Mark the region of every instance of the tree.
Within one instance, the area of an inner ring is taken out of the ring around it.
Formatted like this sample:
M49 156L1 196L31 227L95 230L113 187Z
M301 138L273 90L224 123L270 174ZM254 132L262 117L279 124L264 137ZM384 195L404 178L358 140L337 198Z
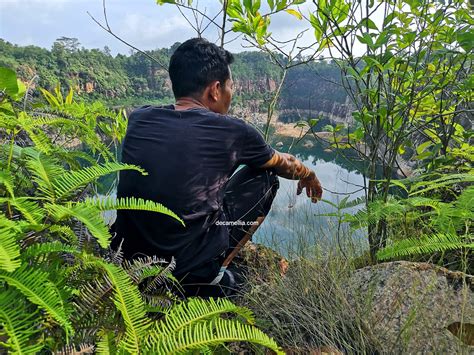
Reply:
M446 155L449 150L462 144L463 130L459 123L465 114L472 113L469 105L473 97L472 62L474 37L472 33L473 18L467 4L460 0L452 1L448 4L423 0L399 0L369 1L321 0L304 4L310 7L307 15L294 6L290 8L286 0L268 0L265 6L271 10L265 13L260 2L235 0L230 2L228 12L234 31L242 33L260 47L272 41L269 26L273 15L284 10L299 20L305 19L315 35L315 45L307 48L310 57L325 50L341 70L342 83L356 109L353 113L356 128L353 132L341 126L335 127L334 147L355 149L368 165L364 173L366 180L366 208L370 209L371 203L377 200L387 201L393 176L399 167L401 156L417 147L412 143L421 140L428 142L423 148L432 147L432 160ZM387 239L387 222L383 218L369 222L368 233L371 258L375 260L377 251L385 246ZM362 54L355 55L356 43L362 50ZM374 23L374 15L382 16L380 23ZM298 5L303 2L294 2L289 5Z

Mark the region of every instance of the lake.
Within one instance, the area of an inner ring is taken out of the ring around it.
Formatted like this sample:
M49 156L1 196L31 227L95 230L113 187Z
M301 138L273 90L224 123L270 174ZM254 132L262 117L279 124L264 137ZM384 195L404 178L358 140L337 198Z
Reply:
M317 248L323 252L328 248L333 248L338 245L337 234L342 240L346 246L348 241L358 250L367 247L366 239L361 231L351 231L347 225L338 226L338 218L320 215L337 212L336 208L323 201L313 204L303 191L301 195L296 196L297 181L280 178L280 187L269 214L265 221L255 234L253 240L271 247L286 256L308 256ZM323 187L323 199L337 204L341 200L349 195L349 200L364 196L363 186L364 182L363 176L360 172L363 168L363 164L354 156L346 158L324 147L313 139L306 139L295 146L291 146L291 139L284 137L273 137L272 144L275 148L275 142L281 142L277 148L279 151L292 153L301 160L305 165L314 170ZM358 207L341 211L347 213L355 213Z

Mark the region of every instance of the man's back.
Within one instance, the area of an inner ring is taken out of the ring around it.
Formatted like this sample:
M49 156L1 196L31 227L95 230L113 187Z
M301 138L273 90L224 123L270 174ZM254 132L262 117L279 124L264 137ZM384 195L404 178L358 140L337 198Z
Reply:
M172 105L164 107L146 106L134 111L130 116L128 131L123 146L122 161L140 166L148 172L147 177L133 171L125 171L121 173L118 189L118 197L132 196L160 202L184 219L185 227L170 217L162 214L139 211L118 211L116 229L119 237L124 239L123 248L127 257L137 253L167 257L175 256L177 260L176 274L181 274L204 262L217 256L228 248L228 232L225 226L216 225L216 220L223 220L222 211L225 185L232 174L241 163L256 167L262 165L272 157L273 151L255 129L240 120L199 108L177 112Z

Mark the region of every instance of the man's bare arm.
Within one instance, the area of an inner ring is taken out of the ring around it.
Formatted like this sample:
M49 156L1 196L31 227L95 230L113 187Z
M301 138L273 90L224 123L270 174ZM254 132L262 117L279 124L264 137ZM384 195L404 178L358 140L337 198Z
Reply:
M305 166L302 162L292 155L275 151L275 153L271 159L260 167L265 168L274 168L278 176L289 179L295 180L299 180L298 184L297 193L299 195L305 187L307 196L311 198L312 202L317 202L317 200L321 199L322 193L321 185L314 172Z

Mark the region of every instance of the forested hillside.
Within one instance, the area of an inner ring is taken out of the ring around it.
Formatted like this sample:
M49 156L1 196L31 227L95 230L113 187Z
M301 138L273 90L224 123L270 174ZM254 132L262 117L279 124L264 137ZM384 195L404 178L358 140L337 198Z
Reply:
M26 82L32 81L35 85L49 89L54 88L58 83L64 88L72 87L79 96L86 101L100 99L112 105L123 105L128 106L151 102L155 103L168 102L172 99L171 86L165 68L140 53L112 56L107 46L102 49L84 49L76 38L60 37L49 50L35 46L20 47L0 39L0 66L4 66L15 70L20 78ZM310 115L321 112L343 117L349 112L345 105L346 95L343 89L334 84L339 79L339 72L334 65L322 61L296 67L289 72L282 92L280 108L281 119L287 122L299 119L296 111ZM235 61L232 67L236 90L234 105L249 109L254 112L266 110L266 99L270 98L281 77L281 71L265 54L258 52L235 53ZM169 62L169 58L178 44L169 47L147 52L165 66Z

